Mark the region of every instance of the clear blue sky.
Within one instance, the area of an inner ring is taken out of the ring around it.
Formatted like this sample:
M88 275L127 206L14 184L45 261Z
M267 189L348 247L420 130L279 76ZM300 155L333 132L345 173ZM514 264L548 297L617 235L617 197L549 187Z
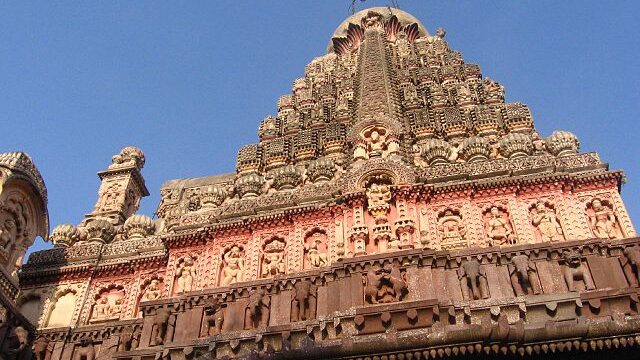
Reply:
M152 195L142 200L141 213L152 215L159 201L159 188L164 181L175 178L194 177L234 171L236 152L242 145L256 141L257 126L265 115L275 113L277 97L290 92L293 79L303 76L304 67L313 57L322 55L333 31L349 14L350 0L280 1L215 1L191 2L133 1L14 1L0 2L0 152L15 150L28 151L41 171L48 189L51 225L80 222L95 204L99 181L95 173L109 165L111 156L127 145L137 145L145 151L147 162L143 172ZM640 168L637 148L640 69L640 38L637 33L637 18L640 8L638 1L451 1L399 0L401 8L419 18L432 34L439 25L446 28L450 46L463 52L466 61L479 64L485 74L506 86L507 101L522 101L531 107L538 130L546 137L555 129L567 129L578 135L584 151L596 151L615 169L625 169L629 183L623 187L623 196L635 222L640 218ZM386 5L391 1L357 1L358 8ZM45 247L40 240L34 248Z

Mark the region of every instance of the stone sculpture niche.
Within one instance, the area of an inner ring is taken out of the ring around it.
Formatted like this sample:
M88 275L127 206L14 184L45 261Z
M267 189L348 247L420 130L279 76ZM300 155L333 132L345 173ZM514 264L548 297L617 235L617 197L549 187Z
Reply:
M304 242L305 260L305 264L304 268L314 268L328 266L329 264L327 256L327 236L325 232L319 229L315 229L306 235Z
M401 301L406 295L408 291L406 280L406 275L397 264L385 264L382 268L374 269L370 269L367 273L363 275L364 293L365 302L369 304L388 303Z
M437 227L441 240L441 250L455 250L465 248L468 246L466 238L466 229L459 211L451 209L446 209L438 216Z
M266 328L269 323L271 298L263 289L256 289L250 293L248 303L245 309L244 329L250 330L255 329Z
M390 186L391 181L382 177L369 180L366 191L367 201L367 209L374 221L373 232L373 239L377 243L379 252L385 252L389 250L389 244L393 238L395 238L388 220L387 216L390 210L391 206L392 195Z
M48 316L45 327L62 327L69 326L74 318L77 296L76 292L72 290L65 290L56 295L56 296Z
M535 227L542 242L555 242L564 240L564 236L562 228L553 206L543 201L538 201L535 205L530 208L532 223L534 227Z
M569 291L594 290L595 286L586 265L582 263L581 255L575 251L568 251L563 254L563 263L564 261L563 273L566 284Z
M193 290L193 286L197 275L195 261L193 255L186 255L179 259L177 263L177 268L175 276L176 280L175 287L175 293L179 294L191 291Z
M162 291L163 283L161 278L154 277L149 280L145 281L143 285L143 289L140 301L151 301L159 299L162 295Z
M487 237L488 246L500 246L514 244L516 243L516 239L513 233L511 223L510 223L507 211L496 206L491 206L484 214L485 222L485 226Z
M91 323L104 321L117 320L119 319L123 310L123 302L125 298L125 294L122 286L116 286L114 287L101 290L96 296L90 321Z
M204 310L204 314L203 329L202 333L207 336L212 336L217 335L221 333L224 322L225 314L225 310L222 303L220 303L218 299L212 299L206 303Z
M460 281L463 298L465 300L475 300L486 299L490 297L486 272L484 268L481 267L480 263L476 260L468 260L461 265L458 270L458 277Z
M221 281L221 285L226 286L235 283L243 281L245 269L244 254L243 246L234 244L223 252L222 259Z
M615 239L621 237L618 224L617 218L614 212L611 204L607 201L600 200L599 198L594 198L587 206L586 212L589 219L590 226L594 235L598 238L607 239Z
M261 278L267 278L279 275L285 274L286 265L285 260L285 249L286 245L285 240L275 237L263 243L263 252L261 268Z
M172 341L175 328L175 316L172 315L169 309L165 308L159 308L154 316L151 334L150 346L162 345L168 342Z
M529 261L529 257L526 255L516 255L511 260L511 262L508 266L510 276L510 280L515 294L518 296L530 295L531 294L537 295L542 292L537 276L537 270L534 264Z
M314 319L316 315L317 295L317 286L308 280L303 280L295 283L291 296L292 296L291 319L292 322L302 321Z
M353 160L358 161L376 158L388 158L398 154L400 149L399 142L397 136L391 133L386 127L379 125L371 125L366 127L360 132L358 140L355 143L353 154Z

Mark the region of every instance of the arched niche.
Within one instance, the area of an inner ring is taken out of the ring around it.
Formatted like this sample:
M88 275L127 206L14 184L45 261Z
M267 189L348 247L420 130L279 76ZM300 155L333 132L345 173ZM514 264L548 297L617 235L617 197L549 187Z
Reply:
M37 294L27 294L20 298L19 299L16 304L20 313L26 318L30 321L30 323L37 327L41 318L43 309L43 304L41 296Z
M52 304L44 327L52 328L57 327L66 327L71 325L74 317L77 299L77 293L72 290L64 290L57 294Z

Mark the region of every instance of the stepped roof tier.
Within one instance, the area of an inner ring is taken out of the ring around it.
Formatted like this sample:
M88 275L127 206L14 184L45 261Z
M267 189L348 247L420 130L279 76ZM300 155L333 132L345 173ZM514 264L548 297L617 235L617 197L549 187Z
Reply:
M80 224L57 225L50 236L56 248L33 253L19 275L22 287L19 303L24 315L39 327L39 340L47 345L39 359L62 360L101 357L122 359L267 358L271 356L356 359L426 359L472 354L515 356L557 352L638 350L640 327L638 310L640 246L619 192L624 173L610 169L595 153L583 153L576 135L559 130L542 137L536 130L530 109L523 103L505 103L505 87L481 73L480 66L465 62L461 53L450 48L440 27L432 36L416 18L396 8L372 8L356 13L337 26L325 54L312 60L292 83L291 93L280 96L273 112L259 123L256 142L239 148L234 173L168 181L163 185L155 219L136 213L142 198L148 194L142 174L145 153L135 147L124 148L100 174L101 184L96 205Z

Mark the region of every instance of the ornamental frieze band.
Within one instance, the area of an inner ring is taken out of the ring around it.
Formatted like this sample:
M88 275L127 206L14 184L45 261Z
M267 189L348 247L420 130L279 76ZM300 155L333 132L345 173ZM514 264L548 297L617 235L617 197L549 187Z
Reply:
M524 103L506 103L504 86L483 75L478 65L465 63L461 53L450 48L441 27L432 36L414 16L393 8L373 8L350 15L333 33L325 55L313 59L304 69L304 76L293 81L291 93L279 97L274 113L259 122L257 143L240 147L234 173L168 181L160 188L161 200L153 217L137 213L142 199L149 195L143 175L145 155L137 146L124 147L98 175L101 181L95 205L79 224L60 224L49 230L46 187L37 168L25 153L0 153L0 358L27 360L157 360L295 358L324 359L387 359L486 358L638 356L640 347L640 241L620 195L624 172L612 169L594 152L581 152L577 136L561 129L544 137L536 131L531 112ZM55 247L23 257L37 235L50 240Z

